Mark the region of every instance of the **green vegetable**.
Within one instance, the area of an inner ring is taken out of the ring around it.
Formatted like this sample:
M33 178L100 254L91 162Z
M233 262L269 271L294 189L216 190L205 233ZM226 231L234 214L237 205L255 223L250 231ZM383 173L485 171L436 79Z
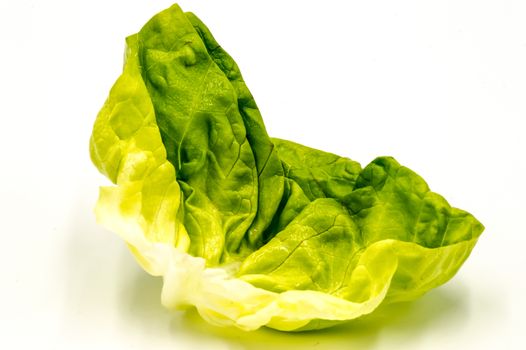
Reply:
M194 15L174 5L151 19L138 33L127 38L126 64L95 122L90 146L93 164L116 185L101 188L96 210L97 221L124 238L143 269L164 278L162 301L168 308L195 306L207 321L220 325L234 325L248 331L266 326L282 330L298 330L322 328L372 312L382 303L413 299L449 280L469 255L484 227L469 213L452 207L439 195L431 192L423 179L391 158L379 157L363 169L357 162L288 141L269 138L258 109L234 61L217 43L203 23Z

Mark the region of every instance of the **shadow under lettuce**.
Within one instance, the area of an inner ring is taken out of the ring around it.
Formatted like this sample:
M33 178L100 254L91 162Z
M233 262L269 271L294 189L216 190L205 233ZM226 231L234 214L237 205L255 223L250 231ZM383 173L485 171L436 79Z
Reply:
M457 280L446 286L433 290L416 301L381 306L371 314L331 328L315 331L291 333L264 328L251 332L246 332L233 327L219 327L211 325L202 319L194 308L184 311L169 311L161 305L160 299L162 278L149 276L137 266L130 266L133 259L128 252L122 259L123 268L127 271L125 279L121 279L121 293L120 308L121 316L147 334L172 337L197 339L201 345L228 344L227 349L241 349L266 350L270 347L277 350L322 349L358 349L387 348L418 343L417 339L425 337L438 329L443 332L460 332L469 315L468 304L468 289Z

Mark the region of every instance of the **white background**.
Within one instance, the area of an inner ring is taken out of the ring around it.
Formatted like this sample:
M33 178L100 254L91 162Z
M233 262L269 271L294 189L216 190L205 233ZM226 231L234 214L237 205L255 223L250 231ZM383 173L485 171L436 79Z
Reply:
M443 195L455 206L471 211L487 228L469 259L452 281L415 302L393 306L369 318L326 331L291 335L265 329L252 333L209 326L194 312L172 313L163 309L159 301L161 282L139 269L120 239L96 225L92 212L99 185L108 183L89 162L88 142L93 122L121 68L125 36L136 32L151 16L170 5L171 1L0 1L0 236L0 349L268 349L468 349L526 349L526 273L525 183L526 159L526 3L522 1L210 1L179 1L184 10L194 12L208 25L220 43L238 62L263 114L269 133L353 158L364 165L378 155L391 155L423 176L434 191Z

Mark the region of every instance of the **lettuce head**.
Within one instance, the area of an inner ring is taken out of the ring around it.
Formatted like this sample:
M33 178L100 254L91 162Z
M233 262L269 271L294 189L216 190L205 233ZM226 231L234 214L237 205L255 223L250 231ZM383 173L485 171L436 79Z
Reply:
M168 308L195 307L203 318L216 325L232 325L245 330L254 330L262 326L288 331L323 328L373 312L380 304L414 299L449 280L466 260L484 227L470 214L450 206L444 198L431 191L422 178L390 157L379 157L363 168L355 161L288 141L269 137L257 106L234 61L218 44L206 26L192 13L185 13L175 5L153 17L138 33L127 37L124 70L114 85L95 122L90 143L91 158L98 170L112 181L113 185L101 188L95 212L98 222L122 237L141 266L150 274L163 277L162 302Z

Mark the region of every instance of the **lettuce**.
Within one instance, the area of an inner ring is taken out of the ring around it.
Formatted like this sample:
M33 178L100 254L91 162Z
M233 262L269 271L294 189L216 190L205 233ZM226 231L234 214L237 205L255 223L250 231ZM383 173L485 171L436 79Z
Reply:
M206 321L219 325L233 325L247 331L264 326L287 331L324 328L372 312L382 303L411 300L448 281L468 257L484 227L469 213L452 207L438 194L431 192L422 178L390 157L379 157L362 169L355 161L284 140L269 138L256 104L232 58L220 47L204 24L194 15L174 6L154 16L137 34L128 37L124 68L95 122L90 143L92 163L115 184L101 188L96 208L97 221L122 237L142 267L150 274L163 277L162 303L169 308L195 307Z

